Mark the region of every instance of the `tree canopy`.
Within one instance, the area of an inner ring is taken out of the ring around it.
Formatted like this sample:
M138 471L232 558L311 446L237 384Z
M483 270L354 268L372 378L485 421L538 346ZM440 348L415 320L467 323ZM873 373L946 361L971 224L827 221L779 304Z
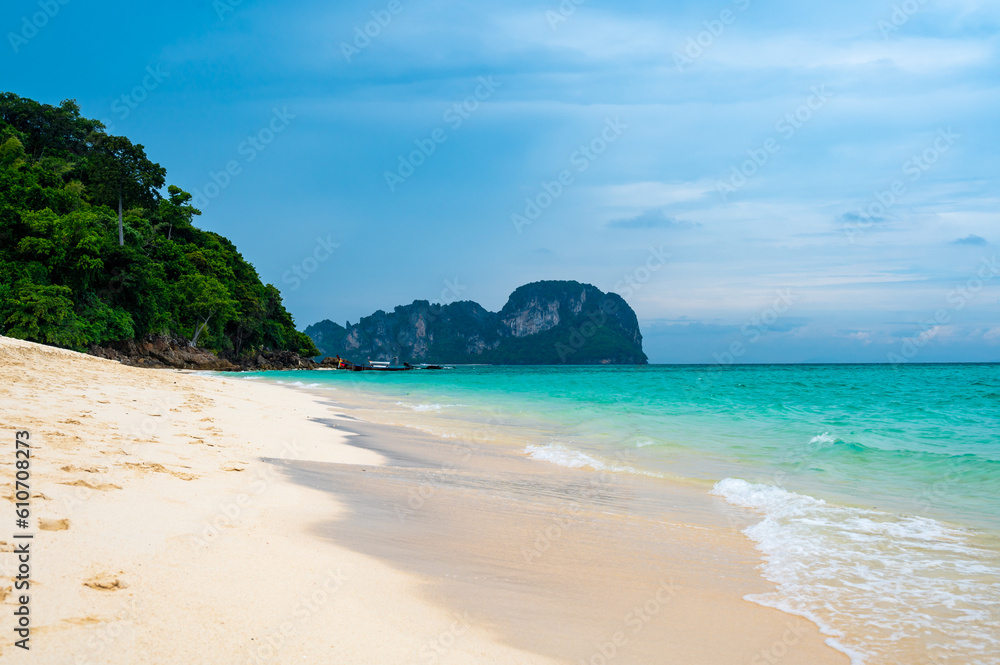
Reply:
M171 184L164 198L165 170L146 156L143 146L105 133L102 123L81 117L79 107L71 100L52 107L7 92L0 95L0 334L76 349L162 333L183 336L224 355L239 356L266 350L291 350L310 357L318 353L309 337L297 331L276 287L265 284L228 238L196 228L192 219L201 213L191 205L191 195Z
M161 198L158 191L165 183L165 168L147 159L143 145L134 145L126 137L112 136L98 132L95 137L94 144L88 156L89 166L86 170L90 192L95 203L113 206L117 203L119 244L124 245L124 237L122 208L125 203L139 205L153 211Z

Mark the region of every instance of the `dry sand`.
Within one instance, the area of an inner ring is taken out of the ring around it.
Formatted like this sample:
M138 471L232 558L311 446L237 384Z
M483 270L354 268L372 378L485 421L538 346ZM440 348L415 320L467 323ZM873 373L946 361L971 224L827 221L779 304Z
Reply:
M352 421L336 418L328 404L303 392L253 381L133 367L0 336L0 456L9 508L0 525L2 616L0 662L71 663L530 663L605 662L764 663L775 656L782 663L846 663L807 621L748 604L740 595L765 588L753 570L754 554L736 532L693 514L687 522L633 520L616 526L591 508L539 562L526 562L520 544L558 520L571 476L540 472L537 462L509 460L465 468L438 467L431 442L385 436L378 451L378 432L351 438ZM31 432L31 654L13 646L14 575L14 432ZM394 528L393 506L431 485L440 488L426 509L406 514ZM627 612L637 601L661 608L632 635ZM601 655L620 629L628 638L610 659ZM515 480L540 500L505 496ZM628 487L629 507L644 489Z

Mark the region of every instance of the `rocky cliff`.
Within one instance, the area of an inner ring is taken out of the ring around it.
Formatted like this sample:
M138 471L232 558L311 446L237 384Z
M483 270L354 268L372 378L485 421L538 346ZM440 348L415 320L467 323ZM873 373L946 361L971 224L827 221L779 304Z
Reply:
M352 325L342 326L326 319L305 329L324 356L338 355L356 361L398 359L410 363L560 364L646 364L636 315L622 297L612 293L605 294L594 286L571 281L546 281L529 284L516 289L499 313L489 312L475 302L464 301L441 305L420 301L397 307L390 314L380 310Z
M285 350L260 352L255 355L245 355L237 357L220 356L209 350L191 346L185 338L151 334L140 340L128 340L111 343L105 346L91 345L88 350L89 354L133 366L152 368L167 368L212 371L258 371L273 370L314 369L319 365L310 358L303 358L297 353Z

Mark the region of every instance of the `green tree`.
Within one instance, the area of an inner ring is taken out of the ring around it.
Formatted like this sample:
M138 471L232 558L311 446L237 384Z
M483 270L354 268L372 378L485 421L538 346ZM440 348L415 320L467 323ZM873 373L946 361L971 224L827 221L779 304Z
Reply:
M225 287L215 278L199 274L184 275L178 284L178 291L182 301L182 315L196 323L190 346L196 346L199 338L215 317L216 327L220 328L235 315L235 304Z
M180 232L190 230L193 226L193 217L202 214L200 210L193 207L190 202L193 198L191 194L174 185L169 185L168 190L168 198L160 201L158 211L159 222L154 229L158 230L166 224L167 230L167 239L172 240L172 233L175 228Z
M0 121L22 133L25 149L34 161L49 156L65 158L75 155L83 155L92 147L95 135L103 133L104 126L101 122L80 117L80 109L75 100L64 100L56 107L18 96L12 93L0 93Z
M16 137L10 137L0 145L0 166L10 166L24 161L26 155L22 142Z
M141 144L133 144L125 137L106 135L99 141L91 171L92 182L91 186L101 203L113 203L117 200L119 245L124 245L123 202L137 203L150 210L155 209L160 197L157 190L164 185L166 172L164 168L148 159Z
M58 346L79 347L84 346L86 340L73 310L72 291L69 287L53 285L44 286L28 282L20 284L15 293L10 313L4 323L7 335L18 339L37 340Z

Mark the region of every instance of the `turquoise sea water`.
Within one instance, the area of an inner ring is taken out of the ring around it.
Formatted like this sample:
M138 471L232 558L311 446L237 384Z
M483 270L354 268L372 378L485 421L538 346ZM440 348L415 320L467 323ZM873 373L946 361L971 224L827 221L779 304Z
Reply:
M777 585L777 592L749 600L809 617L831 636L831 644L849 653L856 662L1000 663L1000 365L782 366L518 367L462 367L442 372L366 373L328 372L269 374L265 378L330 390L340 401L373 403L380 421L413 424L445 436L463 436L521 447L524 453L548 463L692 480L703 484L706 492L757 512L761 519L744 529L762 553L762 574Z

